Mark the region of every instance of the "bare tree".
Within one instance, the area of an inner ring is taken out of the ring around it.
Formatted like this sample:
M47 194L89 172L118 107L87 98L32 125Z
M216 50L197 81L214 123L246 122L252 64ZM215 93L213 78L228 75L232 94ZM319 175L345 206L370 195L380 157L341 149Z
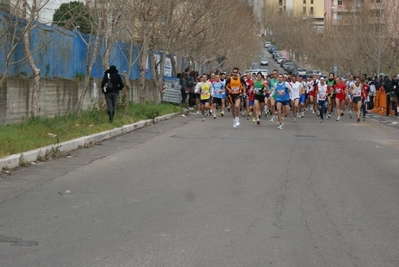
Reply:
M29 25L23 36L24 42L24 46L25 52L27 56L28 62L32 70L33 76L33 84L31 100L31 116L36 117L39 111L38 102L39 95L40 91L40 84L41 76L40 78L41 70L37 66L34 59L30 44L30 36L32 32L35 27L35 23L38 19L38 14L48 2L50 0L33 0L30 5L25 1L25 5L27 9L27 24Z
M12 58L18 45L24 41L24 37L26 33L30 32L34 26L32 25L35 21L34 19L27 21L22 31L19 25L18 21L22 19L17 17L24 15L25 11L22 9L24 0L18 0L12 5L10 5L10 16L6 20L6 26L3 32L0 37L0 41L6 50L6 60L4 63L4 70L1 76L0 83L2 87L8 75L9 68L12 64L16 64L12 60Z

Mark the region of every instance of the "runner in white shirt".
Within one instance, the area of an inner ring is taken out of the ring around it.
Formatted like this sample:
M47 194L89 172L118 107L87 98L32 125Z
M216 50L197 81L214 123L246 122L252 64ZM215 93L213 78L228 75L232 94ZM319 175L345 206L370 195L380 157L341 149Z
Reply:
M351 119L352 117L352 106L353 108L352 101L352 97L353 97L350 91L351 88L354 83L355 83L354 76L352 74L348 76L350 77L349 78L347 82L346 81L346 86L348 90L347 99L346 98L347 103L346 103L349 109L349 115Z
M319 110L320 118L320 122L322 123L324 118L325 117L323 117L326 111L327 100L327 96L330 91L330 87L325 83L325 78L323 77L320 78L320 83L318 84L316 88L317 98L317 102Z
M362 98L364 95L363 85L360 81L360 77L356 77L355 83L351 86L350 90L349 90L352 95L352 101L353 105L354 106L350 107L357 111L357 122L360 122L361 109L362 103Z
M291 78L291 85L293 89L290 95L291 97L291 104L292 112L294 117L293 120L296 121L297 115L299 112L299 102L300 94L303 85L298 81L296 76L294 74Z

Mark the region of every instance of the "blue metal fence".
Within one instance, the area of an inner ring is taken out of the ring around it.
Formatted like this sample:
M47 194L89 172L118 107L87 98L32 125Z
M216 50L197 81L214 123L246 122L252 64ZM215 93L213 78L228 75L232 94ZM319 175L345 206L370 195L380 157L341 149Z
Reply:
M72 79L80 74L86 75L86 63L87 45L90 41L91 36L79 32L75 30L69 31L56 26L49 26L38 22L31 35L31 49L34 53L33 56L36 64L41 71L41 76L51 78L58 77ZM109 65L116 65L121 74L125 70L129 75L130 79L135 80L140 78L138 55L138 47L127 43L117 42L112 49L109 61ZM24 51L23 40L21 40L12 56L11 61L13 63L8 70L8 76L12 76L27 75L28 77L32 75L32 71L26 59L26 55ZM7 24L7 20L12 19L20 32L26 24L26 21L19 18L13 17L9 14L0 11L0 36L6 30ZM0 62L6 62L6 56L11 46L5 35L0 41ZM94 78L103 78L104 70L100 58L97 58L90 76ZM152 69L149 63L149 68L146 74L146 79L152 79ZM104 40L101 40L100 51L100 56L105 54ZM0 64L0 73L3 73L5 69L5 64ZM170 54L166 56L170 59ZM167 77L172 77L172 75L168 75Z

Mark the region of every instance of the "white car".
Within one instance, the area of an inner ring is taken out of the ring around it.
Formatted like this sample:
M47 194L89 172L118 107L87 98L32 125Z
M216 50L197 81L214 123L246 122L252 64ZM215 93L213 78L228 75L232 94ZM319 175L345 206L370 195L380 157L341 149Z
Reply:
M298 68L297 72L298 70L298 75L301 76L305 76L306 74L306 69L304 68Z
M277 59L277 63L279 64L283 61L282 60L286 59L284 57L280 57Z
M271 42L269 41L265 41L264 46L266 48L268 48L271 44Z
M261 66L265 66L266 65L267 67L268 63L268 58L264 57L263 56L260 60L260 64Z

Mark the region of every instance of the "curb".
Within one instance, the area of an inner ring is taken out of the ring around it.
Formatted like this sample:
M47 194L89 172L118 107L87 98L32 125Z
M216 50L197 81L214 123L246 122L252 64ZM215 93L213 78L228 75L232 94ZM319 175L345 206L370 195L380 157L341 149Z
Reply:
M98 142L131 132L135 130L143 128L172 118L181 114L178 112L157 117L152 120L146 120L137 122L133 124L125 125L121 127L106 131L70 140L53 145L46 146L29 151L11 155L7 157L0 159L0 171L4 168L9 168L11 169L20 166L20 161L27 162L33 162L37 160L38 156L43 155L48 151L50 151L55 148L62 152L67 152L78 149L78 148L91 143Z

